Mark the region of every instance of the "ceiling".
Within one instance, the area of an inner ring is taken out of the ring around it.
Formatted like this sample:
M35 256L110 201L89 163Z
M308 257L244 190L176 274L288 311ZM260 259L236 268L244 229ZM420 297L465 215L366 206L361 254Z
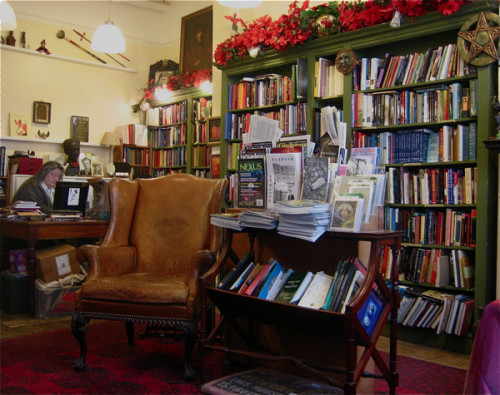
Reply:
M163 47L176 44L180 41L180 37L182 16L184 16L211 5L213 1L159 0L148 0L138 1L116 0L109 1L95 0L63 0L41 1L9 0L11 5L17 17L40 22L64 28L77 28L90 33L107 20L109 15L114 24L121 29L126 39L145 45Z

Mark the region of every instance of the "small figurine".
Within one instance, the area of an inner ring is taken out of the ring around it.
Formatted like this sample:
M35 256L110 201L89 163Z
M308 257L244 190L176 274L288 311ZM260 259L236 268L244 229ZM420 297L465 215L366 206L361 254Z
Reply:
M12 31L10 31L9 34L6 39L6 44L10 46L15 46L16 40L16 38L14 36L14 32Z
M26 48L26 32L22 32L21 35L21 46L22 48Z
M41 43L40 47L35 51L42 52L43 52L47 54L51 54L51 53L46 47L46 43L45 38Z

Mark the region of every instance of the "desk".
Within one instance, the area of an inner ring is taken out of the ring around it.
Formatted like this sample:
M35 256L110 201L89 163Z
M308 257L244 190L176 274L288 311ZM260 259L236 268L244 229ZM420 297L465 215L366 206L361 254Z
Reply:
M89 220L65 222L50 222L0 219L0 255L2 258L6 256L4 249L4 237L10 237L27 241L29 280L29 303L31 316L35 315L35 300L34 296L35 286L35 243L40 240L49 240L64 239L104 237L108 228L108 222L101 220Z

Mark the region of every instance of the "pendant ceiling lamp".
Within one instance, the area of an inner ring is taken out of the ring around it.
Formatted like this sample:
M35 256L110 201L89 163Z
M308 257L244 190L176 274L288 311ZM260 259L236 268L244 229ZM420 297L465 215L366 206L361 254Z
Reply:
M9 4L6 1L0 0L0 18L1 30L13 30L17 28L17 22L16 17L13 10Z
M217 0L219 4L220 4L229 8L239 9L248 8L252 8L258 6L262 3L262 0L233 0L229 1L221 0Z
M110 1L108 11L108 20L96 30L92 38L91 47L94 51L98 52L109 53L117 53L124 52L126 48L124 36L123 35L119 28L115 26L111 20L110 15L111 2Z

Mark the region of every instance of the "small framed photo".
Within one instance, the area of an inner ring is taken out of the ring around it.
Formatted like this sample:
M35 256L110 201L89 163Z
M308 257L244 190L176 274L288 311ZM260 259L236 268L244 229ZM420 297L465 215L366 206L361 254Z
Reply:
M95 162L93 163L92 164L92 172L93 176L101 176L103 175L102 164L100 163Z
M50 124L51 120L51 103L38 101L33 102L33 122L35 123Z
M93 166L92 166L94 158L92 154L80 153L79 158L80 174L78 175L83 176L92 176L92 172Z
M211 142L219 142L221 138L221 118L219 117L212 117L208 118L208 132L209 130L208 141Z
M220 178L220 154L211 154L210 157L210 178L215 179Z

